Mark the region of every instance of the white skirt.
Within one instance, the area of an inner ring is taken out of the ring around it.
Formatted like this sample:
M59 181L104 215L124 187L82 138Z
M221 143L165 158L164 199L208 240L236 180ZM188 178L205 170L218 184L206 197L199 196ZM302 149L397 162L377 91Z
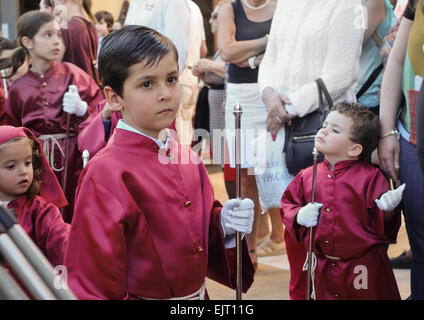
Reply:
M225 124L225 136L227 145L228 159L231 167L235 168L235 125L234 106L238 101L242 106L241 125L241 158L240 160L241 168L254 168L257 162L256 156L258 153L253 142L257 137L266 131L266 124L267 114L265 106L260 97L258 83L245 83L241 84L227 83L226 88Z

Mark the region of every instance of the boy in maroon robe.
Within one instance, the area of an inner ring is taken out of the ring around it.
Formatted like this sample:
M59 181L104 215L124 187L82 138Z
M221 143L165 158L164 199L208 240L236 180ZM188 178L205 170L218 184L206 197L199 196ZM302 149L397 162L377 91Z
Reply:
M235 235L237 231L243 234L251 232L253 220L253 202L249 199L231 199L222 206L216 199L205 168L196 154L176 142L167 129L174 119L180 102L178 80L178 56L176 48L169 39L148 27L128 26L104 38L99 57L99 67L107 102L113 110L121 112L122 117L107 145L92 158L81 174L76 195L76 203L65 260L68 271L69 286L79 299L200 299L209 297L205 291L205 276L209 277L225 285L235 288L236 255ZM242 245L243 276L242 289L246 293L253 281L254 269L249 257L247 246L244 239Z
M315 203L310 203L312 195L313 167L306 168L296 176L283 194L281 214L286 228L286 246L292 273L291 277L290 292L292 299L305 299L306 271L302 272L308 248L310 227L314 227L313 234L312 251L316 258L316 268L312 273L312 293L316 299L400 299L396 281L384 245L395 240L400 224L400 211L396 210L401 200L404 185L390 192L387 181L379 169L366 161L377 146L379 135L378 117L358 104L342 103L334 107L316 136L315 143L317 150L326 156L325 160L317 165Z

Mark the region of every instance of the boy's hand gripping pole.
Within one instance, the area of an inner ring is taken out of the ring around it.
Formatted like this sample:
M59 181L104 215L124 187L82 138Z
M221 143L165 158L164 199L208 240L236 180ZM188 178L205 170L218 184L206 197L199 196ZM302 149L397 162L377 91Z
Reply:
M311 295L311 284L312 262L312 245L313 231L313 227L309 227L309 241L308 245L307 266L307 273L306 294L305 299L310 301ZM312 193L311 202L314 203L315 201L316 179L317 179L317 162L318 152L316 148L314 147L312 152L313 158L313 172L312 189Z
M241 104L237 102L234 107L235 125L235 155L236 177L236 198L241 199L241 121L242 109ZM236 300L242 300L242 242L241 233L237 231L236 236L236 243L237 259L236 263L237 267L236 290Z

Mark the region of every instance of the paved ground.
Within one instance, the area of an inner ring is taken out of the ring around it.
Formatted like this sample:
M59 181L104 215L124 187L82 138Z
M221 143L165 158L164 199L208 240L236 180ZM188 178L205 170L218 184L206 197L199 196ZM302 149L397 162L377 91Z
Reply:
M258 269L255 275L255 281L247 294L243 295L243 300L289 300L288 290L290 274L287 256L284 254L279 256L259 258L259 264ZM216 198L224 203L228 198L225 189L223 175L219 166L207 166L211 182L214 187ZM207 287L211 299L235 300L235 291L221 285L211 280L207 279ZM410 269L406 270L394 270L400 292L402 299L406 299L410 294ZM397 244L389 246L389 257L396 257L409 247L408 241L404 224L402 224Z

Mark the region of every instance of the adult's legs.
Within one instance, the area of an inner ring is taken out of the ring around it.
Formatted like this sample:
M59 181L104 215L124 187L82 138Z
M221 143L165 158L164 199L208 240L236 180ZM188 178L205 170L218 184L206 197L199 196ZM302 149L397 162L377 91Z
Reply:
M424 209L424 180L421 173L419 165L416 147L401 137L400 140L400 181L406 183L406 187L403 195L404 205L404 213L407 231L412 252L411 269L411 294L413 300L420 299L424 299Z

